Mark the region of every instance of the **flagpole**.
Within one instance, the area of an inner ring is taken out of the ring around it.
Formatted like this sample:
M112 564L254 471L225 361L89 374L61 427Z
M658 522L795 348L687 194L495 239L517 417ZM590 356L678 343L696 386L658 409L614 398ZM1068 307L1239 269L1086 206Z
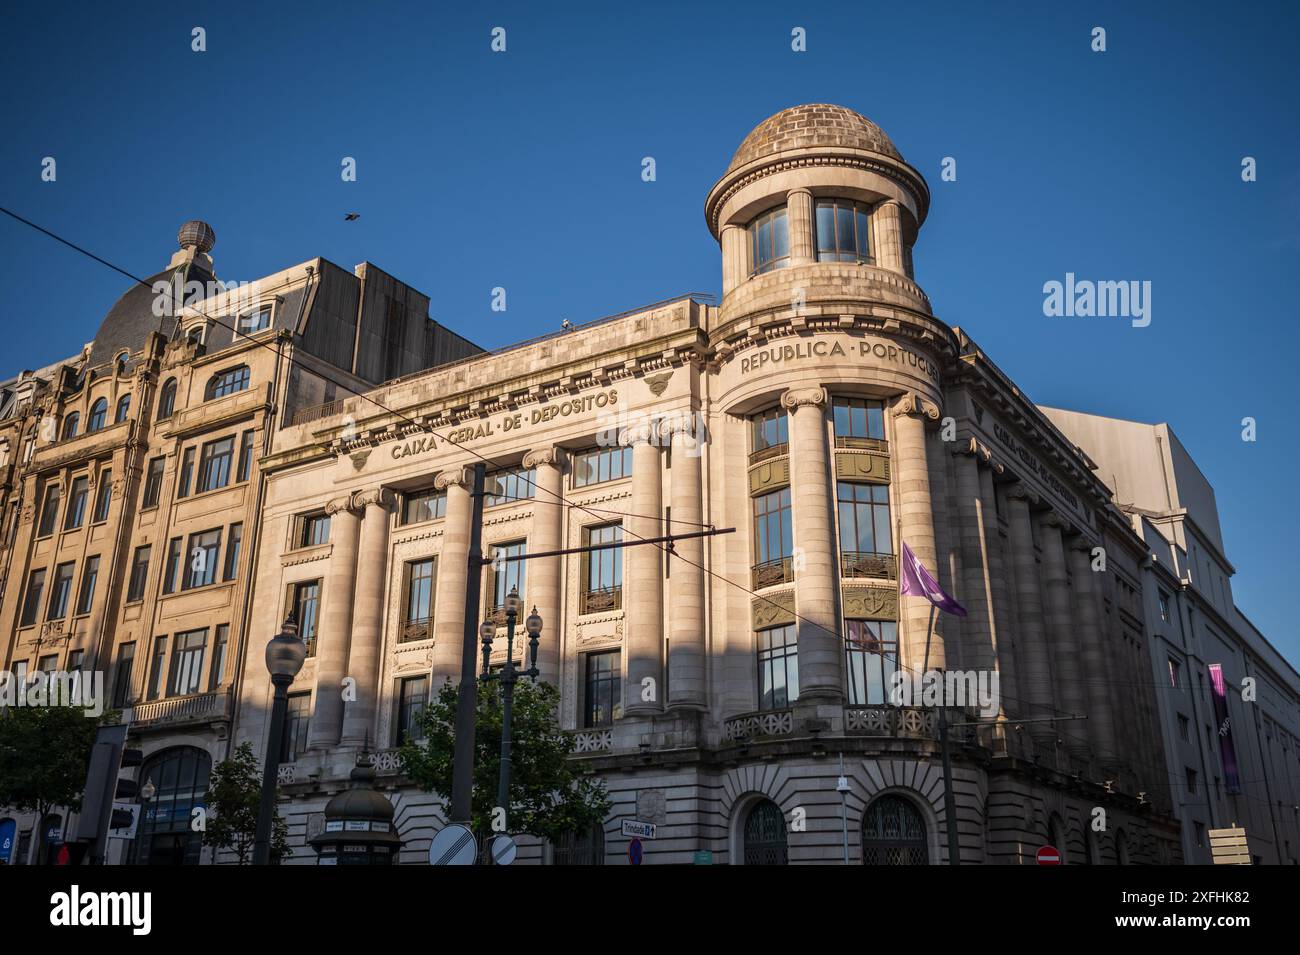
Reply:
M941 675L938 720L939 739L944 780L945 812L949 861L949 865L960 865L959 845L950 748L946 715L946 677ZM921 674L922 684L929 671L929 657L937 606L931 600L927 627L926 644L923 667Z

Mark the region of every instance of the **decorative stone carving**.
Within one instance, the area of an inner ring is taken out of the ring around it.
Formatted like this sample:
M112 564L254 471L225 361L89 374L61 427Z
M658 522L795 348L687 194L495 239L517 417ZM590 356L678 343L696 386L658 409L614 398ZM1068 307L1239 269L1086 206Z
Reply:
M822 406L827 405L827 391L823 388L803 388L788 390L782 394L781 404L784 408L791 409L805 405Z
M638 791L636 805L636 819L664 826L666 822L666 799L664 789L647 789Z
M344 497L331 500L325 505L325 511L327 515L332 516L344 511L351 510L353 506L352 496Z
M796 618L795 613L795 595L793 591L785 591L754 599L752 603L752 625L755 630L794 623Z
M652 394L657 397L662 395L666 389L672 377L672 372L670 371L658 375L648 376L644 379Z
M898 397L892 408L892 416L916 415L932 422L940 421L941 413L938 405L915 392L908 392Z
M394 495L388 488L381 486L360 490L353 493L351 500L353 508L360 510L370 505L377 505L386 511L393 505Z
M349 457L353 466L354 470L362 470L373 449L368 448L351 453Z
M790 481L790 464L788 458L783 457L776 459L762 462L750 468L749 473L750 493L752 497L789 485Z
M522 463L524 469L530 470L543 465L550 465L562 468L564 461L563 450L555 446L550 446L530 451L524 457Z
M1016 483L1009 488L1007 492L1007 496L1010 500L1017 501L1025 501L1031 508L1036 507L1039 503L1039 496L1035 493L1023 483Z
M450 486L454 485L472 488L473 484L473 473L471 469L463 466L449 469L438 474L435 480L434 485L436 490L443 491Z
M857 586L844 588L841 593L844 618L898 620L898 595L896 590L882 587Z
M655 428L649 423L638 423L623 429L619 432L618 440L619 446L632 446L652 444L655 442Z
M848 451L840 450L835 453L835 463L836 477L845 480L854 480L875 483L888 484L890 480L890 462L887 455L866 451Z

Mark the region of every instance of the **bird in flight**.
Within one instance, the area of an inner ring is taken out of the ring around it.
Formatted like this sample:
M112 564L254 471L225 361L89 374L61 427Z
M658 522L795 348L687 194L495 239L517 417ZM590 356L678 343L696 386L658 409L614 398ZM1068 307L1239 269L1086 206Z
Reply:
M345 221L353 221L359 218L359 213L352 212L345 215Z

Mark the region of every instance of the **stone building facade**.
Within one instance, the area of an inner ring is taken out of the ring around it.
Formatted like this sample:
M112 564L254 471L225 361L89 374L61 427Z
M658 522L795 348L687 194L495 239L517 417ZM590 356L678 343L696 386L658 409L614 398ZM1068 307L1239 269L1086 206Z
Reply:
M1085 456L962 331L936 316L913 273L911 253L930 204L928 186L875 124L846 108L814 104L779 112L750 133L705 201L706 223L722 249L721 303L684 297L401 378L276 430L260 463L266 483L250 617L268 632L290 612L308 623L311 656L293 688L281 783L297 862L314 861L305 844L363 747L376 752L379 780L395 802L406 862L420 862L442 820L438 798L404 781L392 752L430 692L459 672L466 586L479 587L489 618L511 585L544 617L540 670L562 690L561 723L576 736L578 761L605 780L615 807L604 825L561 846L525 845L524 860L624 862L627 818L657 824L646 858L655 863L853 862L947 862L947 813L955 814L963 863L1027 863L1048 843L1072 862L1176 862L1182 858L1150 670L1142 592L1147 547ZM953 709L955 805L945 802L934 707L891 705L889 676L938 669L999 676L1001 695L991 714ZM713 527L735 532L625 550L617 562L577 555L501 564L468 581L471 465L492 462L482 537L489 552L515 555ZM902 542L970 609L966 618L941 615L928 639L928 603L898 594ZM245 655L235 736L263 750L271 688L259 653ZM840 759L848 785L841 817Z

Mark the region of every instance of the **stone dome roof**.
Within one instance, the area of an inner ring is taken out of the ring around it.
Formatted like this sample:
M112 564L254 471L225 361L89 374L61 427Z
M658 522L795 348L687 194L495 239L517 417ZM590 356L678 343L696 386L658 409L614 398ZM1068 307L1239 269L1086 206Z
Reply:
M763 121L748 134L734 154L728 172L750 162L788 150L825 146L859 149L880 153L902 161L902 156L889 138L879 126L853 110L831 104L806 104L784 110Z

